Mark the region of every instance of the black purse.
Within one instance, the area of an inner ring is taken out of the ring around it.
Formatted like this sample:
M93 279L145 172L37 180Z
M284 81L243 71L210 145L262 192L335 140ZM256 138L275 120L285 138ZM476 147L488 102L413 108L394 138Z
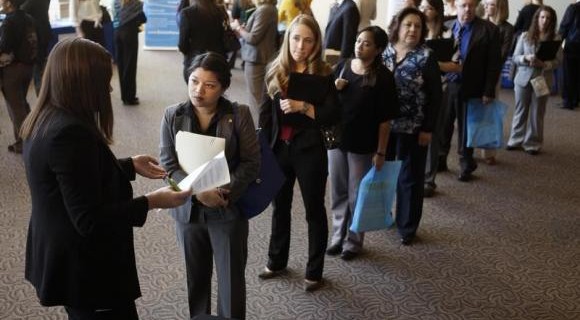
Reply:
M324 127L321 128L321 132L324 144L326 148L326 149L331 150L340 147L341 137L342 130L341 129L340 125L332 125L334 126Z
M224 30L224 34L223 38L224 44L224 48L226 52L235 52L241 49L241 44L236 34L232 29L227 20L224 20L223 24Z
M342 129L340 124L329 126L325 126L321 127L321 132L324 144L326 149L330 150L335 149L340 147ZM337 78L342 78L345 68L350 65L350 59L344 63L342 70Z

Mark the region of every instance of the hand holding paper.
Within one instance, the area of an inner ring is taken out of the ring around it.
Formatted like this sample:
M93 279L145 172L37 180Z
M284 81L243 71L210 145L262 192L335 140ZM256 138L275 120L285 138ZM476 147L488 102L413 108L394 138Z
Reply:
M183 131L179 131L176 136L176 150L179 163L182 169L189 174L178 185L180 189L185 190L191 188L192 194L196 194L230 183L229 169L225 155L225 139L214 137L201 135Z

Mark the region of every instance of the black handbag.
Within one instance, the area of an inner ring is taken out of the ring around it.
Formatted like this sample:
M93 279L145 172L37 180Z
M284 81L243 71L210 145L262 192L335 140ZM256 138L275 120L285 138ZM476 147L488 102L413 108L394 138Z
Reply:
M225 20L224 23L224 47L226 52L234 52L240 50L241 46L241 45L240 41L235 33L230 26Z
M323 127L321 128L321 132L324 144L326 148L326 149L331 150L340 147L341 137L341 130L342 132L340 125L332 125L334 126Z

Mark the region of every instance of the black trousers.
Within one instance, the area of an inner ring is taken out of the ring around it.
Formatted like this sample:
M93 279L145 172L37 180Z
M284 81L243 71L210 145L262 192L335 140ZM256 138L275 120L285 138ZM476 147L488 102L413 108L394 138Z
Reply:
M467 132L466 128L467 122L467 105L466 101L462 100L460 96L460 84L456 83L449 83L447 89L447 100L442 103L446 105L441 109L443 119L440 124L442 124L439 149L440 161L445 161L450 151L451 140L453 135L455 118L457 121L457 145L458 149L457 151L460 156L460 166L462 172L471 172L475 170L476 164L473 158L473 153L474 149L466 147L467 141Z
M69 320L138 320L139 318L136 308L135 303L131 301L128 305L120 307L115 307L108 309L94 309L76 308L65 306L65 309L69 317Z
M88 39L97 43L98 43L105 48L105 46L104 31L102 27L95 28L95 22L93 21L86 20L82 20L80 26L81 31L83 32L84 38Z
M422 216L425 173L425 167L428 147L418 145L418 134L410 134L391 132L388 145L387 156L387 160L401 160L402 164L397 185L396 208L396 222L399 234L403 237L414 237L418 228Z
M278 161L286 177L286 181L273 203L272 230L269 247L269 260L267 265L270 270L280 270L286 268L288 263L291 231L291 212L294 184L297 179L301 191L306 213L306 219L308 226L308 259L305 277L309 280L318 281L322 279L325 253L328 235L328 225L324 201L328 169L327 152L321 144L310 148L297 150L290 144L278 141L274 149Z
M563 71L563 86L562 97L564 101L564 107L571 109L576 108L580 100L580 43L574 43L570 44L567 44L564 52Z
M119 76L122 102L130 102L136 99L136 77L137 69L138 47L138 30L133 24L127 24L129 25L119 27L115 32L115 42L117 62Z

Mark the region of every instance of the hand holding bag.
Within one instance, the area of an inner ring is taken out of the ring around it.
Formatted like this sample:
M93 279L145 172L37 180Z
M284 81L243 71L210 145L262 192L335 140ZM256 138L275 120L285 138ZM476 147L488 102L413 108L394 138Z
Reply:
M399 174L402 162L399 160L395 161L389 161L385 162L381 170L377 172L374 165L360 182L353 218L350 230L357 233L361 232L377 230L389 228L393 225L393 220L391 211L394 200Z
M481 148L486 149L494 149L503 147L503 122L507 109L507 105L496 99L486 105L482 103L481 99L469 99L467 107L467 147Z
M546 80L544 76L538 76L530 80L530 82L534 91L534 92L537 97L541 97L546 96L550 94L550 90Z

